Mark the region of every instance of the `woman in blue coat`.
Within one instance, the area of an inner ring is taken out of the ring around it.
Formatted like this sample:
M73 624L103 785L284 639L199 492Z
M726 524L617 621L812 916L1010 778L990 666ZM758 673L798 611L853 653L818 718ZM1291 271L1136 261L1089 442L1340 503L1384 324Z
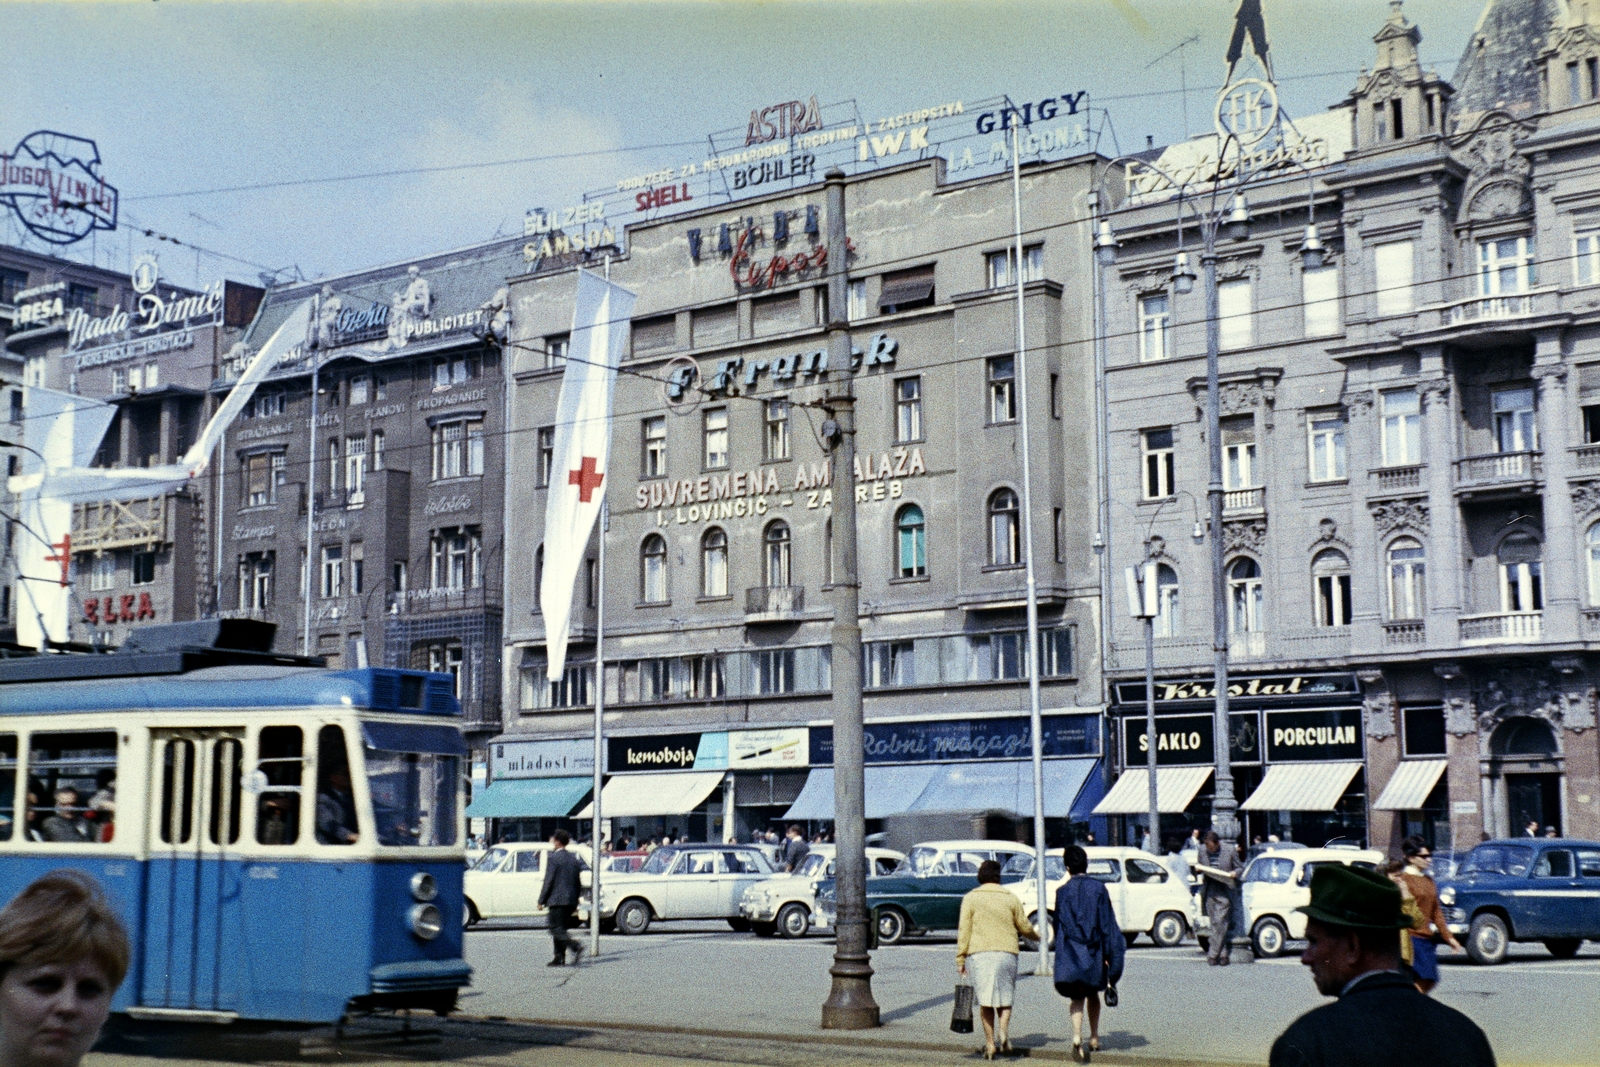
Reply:
M1126 944L1104 883L1086 876L1088 858L1082 848L1075 845L1065 849L1065 863L1069 877L1057 890L1054 913L1055 988L1060 995L1069 998L1073 1035L1072 1049L1075 1062L1089 1063L1090 1052L1099 1050L1098 1027L1101 1003L1099 993L1122 977ZM1082 1041L1082 1022L1087 1000L1091 1036L1086 1048Z

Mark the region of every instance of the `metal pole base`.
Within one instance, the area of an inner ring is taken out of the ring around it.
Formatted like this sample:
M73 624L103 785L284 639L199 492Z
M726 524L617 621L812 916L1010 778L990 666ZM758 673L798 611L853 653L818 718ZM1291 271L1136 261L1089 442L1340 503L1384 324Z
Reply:
M871 978L874 972L870 964L870 956L866 954L855 955L836 952L831 970L832 984L829 996L822 1007L821 1028L839 1030L859 1030L876 1028L881 1025L879 1006L872 995Z

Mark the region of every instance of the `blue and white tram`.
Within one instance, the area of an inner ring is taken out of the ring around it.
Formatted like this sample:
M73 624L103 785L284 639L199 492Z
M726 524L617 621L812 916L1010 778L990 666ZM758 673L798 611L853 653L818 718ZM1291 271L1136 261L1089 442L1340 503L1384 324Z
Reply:
M96 876L121 909L135 946L133 965L113 1008L143 1017L331 1022L351 1011L388 1008L450 1010L471 973L463 957L463 759L467 756L450 676L392 669L327 670L301 664L234 663L166 674L16 682L0 685L0 898L8 899L40 874L68 865ZM35 665L90 657L35 657Z

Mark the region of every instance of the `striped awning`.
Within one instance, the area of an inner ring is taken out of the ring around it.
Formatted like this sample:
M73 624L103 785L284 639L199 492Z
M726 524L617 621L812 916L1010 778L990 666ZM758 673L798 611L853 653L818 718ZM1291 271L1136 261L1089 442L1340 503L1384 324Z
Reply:
M1159 813L1179 813L1184 812L1214 770L1208 765L1157 768L1157 799ZM1122 773L1112 788L1093 810L1094 815L1134 815L1148 812L1148 770L1141 768L1130 768Z
M1329 763L1280 764L1269 767L1259 787L1240 806L1240 811L1332 811L1358 771L1362 769L1361 762L1327 762Z
M1409 760L1400 762L1373 808L1400 811L1421 809L1447 766L1448 761L1444 759L1431 760Z

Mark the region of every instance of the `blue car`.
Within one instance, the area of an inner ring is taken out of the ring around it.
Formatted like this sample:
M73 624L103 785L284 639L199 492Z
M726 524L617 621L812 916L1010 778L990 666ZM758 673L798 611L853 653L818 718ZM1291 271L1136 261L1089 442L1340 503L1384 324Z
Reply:
M1478 965L1504 962L1511 942L1541 941L1557 959L1575 956L1584 940L1600 940L1600 842L1563 839L1524 838L1484 842L1467 854L1452 877L1440 880L1440 902L1451 932L1463 941L1470 957Z

